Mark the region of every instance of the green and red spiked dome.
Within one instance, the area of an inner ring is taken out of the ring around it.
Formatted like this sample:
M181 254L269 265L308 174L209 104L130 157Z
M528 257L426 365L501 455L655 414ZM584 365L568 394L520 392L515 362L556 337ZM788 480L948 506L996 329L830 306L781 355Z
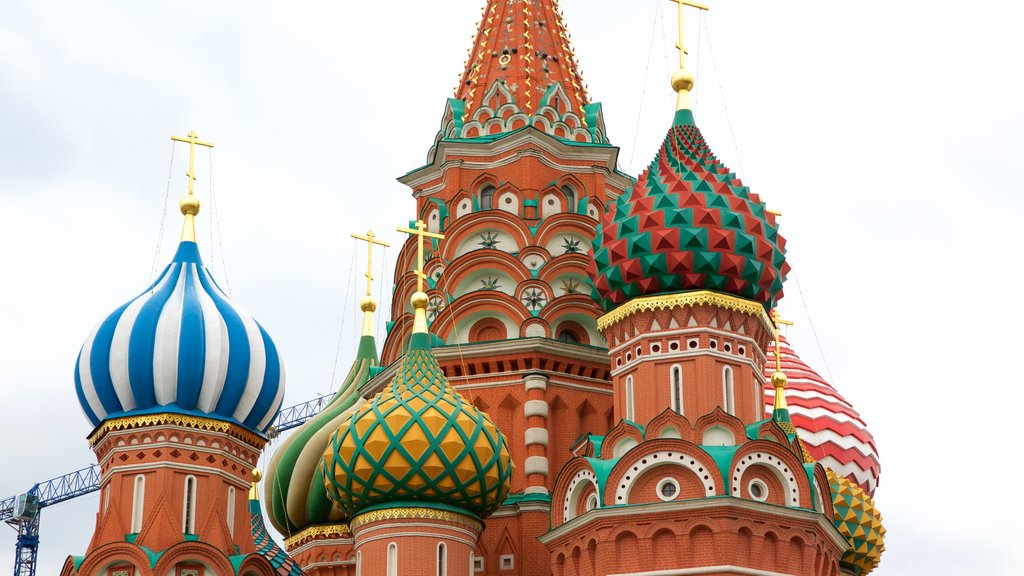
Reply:
M697 127L691 110L679 110L659 151L649 167L640 175L631 191L619 197L604 215L594 245L594 257L588 268L594 299L608 311L636 297L700 290L710 290L760 302L770 311L783 296L783 282L790 269L785 257L785 241L779 233L776 217L713 153Z

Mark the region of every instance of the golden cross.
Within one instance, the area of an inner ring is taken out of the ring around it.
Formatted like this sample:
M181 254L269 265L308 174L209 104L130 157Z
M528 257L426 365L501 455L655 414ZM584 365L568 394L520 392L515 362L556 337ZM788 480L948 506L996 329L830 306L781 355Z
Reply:
M780 325L793 326L794 322L782 319L777 310L773 310L771 315L775 325L775 351L774 349L776 360L776 372L781 372L781 351L780 344L781 334Z
M353 238L367 242L368 246L368 255L366 277L367 283L366 296L369 297L372 295L372 283L373 279L372 270L372 257L374 244L384 247L390 247L389 243L377 240L374 233L371 229L366 235L350 234Z
M444 235L433 233L426 231L426 224L421 220L417 220L415 229L399 227L396 231L403 232L417 236L417 267L415 271L417 278L417 292L424 292L424 281L427 277L423 271L424 262L423 259L423 241L425 238L444 239Z
M195 146L203 146L212 149L215 144L199 140L197 134L194 130L189 132L187 137L183 137L171 136L172 141L188 143L190 148L189 164L189 168L186 174L189 178L188 187L188 192L189 196L193 196L193 184L196 179L194 167L195 155Z
M669 0L678 4L678 32L679 40L676 46L679 51L680 70L685 68L685 57L687 53L684 42L685 21L684 16L684 7L688 6L694 8L704 11L709 11L709 6L690 0Z

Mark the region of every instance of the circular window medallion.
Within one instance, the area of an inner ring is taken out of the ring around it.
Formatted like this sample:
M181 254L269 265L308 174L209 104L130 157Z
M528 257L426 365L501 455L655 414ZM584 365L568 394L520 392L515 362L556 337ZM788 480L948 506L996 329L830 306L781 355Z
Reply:
M679 483L673 478L663 478L658 484L656 489L658 497L663 501L671 501L676 499L680 491Z
M753 500L761 502L765 502L768 498L768 487L763 481L756 479L751 481L748 487L748 492Z
M586 502L585 509L588 512L598 507L598 498L596 494L591 494L588 498Z

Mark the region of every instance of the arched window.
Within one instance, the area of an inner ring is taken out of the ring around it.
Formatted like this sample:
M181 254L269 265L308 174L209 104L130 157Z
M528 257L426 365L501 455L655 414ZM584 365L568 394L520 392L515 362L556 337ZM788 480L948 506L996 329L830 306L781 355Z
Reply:
M563 329L558 332L557 339L560 341L568 343L577 344L579 343L578 335L571 330L567 329Z
M189 476L185 478L183 508L183 526L182 531L186 534L195 534L195 514L196 492L196 480L194 476Z
M684 414L683 403L683 395L682 372L680 365L673 365L670 371L670 389L672 410L680 414Z
M735 396L733 370L731 367L727 366L723 368L723 386L724 410L731 415L735 415Z
M442 542L438 544L437 551L437 576L447 576L447 553L446 544Z
M560 323L555 329L556 339L563 342L575 344L580 344L589 345L589 339L585 328L575 321L567 320Z
M632 376L627 376L625 388L625 419L630 420L634 420L634 385Z
M480 210L489 210L493 208L493 198L496 190L494 186L488 185L481 190L480 197Z
M235 504L235 497L236 491L234 487L229 487L227 494L227 524L232 537L234 536Z
M104 490L104 496L103 498L104 502L104 506L103 510L105 514L110 504L110 495L111 489L109 483Z
M141 532L143 519L145 492L145 475L137 475L134 482L133 501L131 528L131 532L136 534Z
M484 318L473 325L470 330L469 339L470 342L485 342L498 341L506 339L508 333L506 327L501 321L494 318Z
M386 572L387 576L398 576L398 551L396 543L393 542L388 545L387 551Z
M567 204L566 205L566 212L575 214L577 210L576 201L576 196L575 192L569 185L564 185L560 188L565 195Z

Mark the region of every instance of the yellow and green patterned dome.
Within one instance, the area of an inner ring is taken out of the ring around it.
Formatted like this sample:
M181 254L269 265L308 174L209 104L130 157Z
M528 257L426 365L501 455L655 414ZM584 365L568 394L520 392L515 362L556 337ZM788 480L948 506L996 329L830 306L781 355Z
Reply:
M875 507L873 499L856 484L828 469L829 484L834 497L834 522L836 526L849 543L849 547L842 558L841 563L855 568L861 576L867 575L879 565L881 554L885 551L884 540L886 530L882 524L882 516Z
M330 499L350 517L371 507L409 503L455 507L484 518L498 508L508 496L513 468L506 440L487 415L477 409L449 385L431 350L427 333L414 333L402 366L390 385L339 427L325 451L321 469Z

